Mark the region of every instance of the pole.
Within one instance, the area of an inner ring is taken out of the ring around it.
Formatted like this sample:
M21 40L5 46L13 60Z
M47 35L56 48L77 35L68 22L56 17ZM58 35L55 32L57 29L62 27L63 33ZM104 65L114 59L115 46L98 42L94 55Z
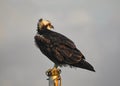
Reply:
M46 79L49 80L49 86L61 86L61 75L60 77L61 70L55 67L51 68L53 69L49 69L46 71L46 75L50 78Z

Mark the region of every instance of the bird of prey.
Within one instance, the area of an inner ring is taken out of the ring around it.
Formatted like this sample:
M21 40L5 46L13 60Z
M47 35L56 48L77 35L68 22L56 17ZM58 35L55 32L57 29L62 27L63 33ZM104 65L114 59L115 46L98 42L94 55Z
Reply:
M37 46L45 56L47 56L53 63L54 61L55 66L53 67L64 66L69 65L71 67L76 67L86 69L92 71L96 72L95 71L92 65L88 63L85 59L84 55L80 52L81 51L77 49L76 46L73 41L68 38L65 36L59 33L53 31L52 29L54 28L50 21L41 19L38 21L37 28L37 33L34 38L35 39L35 43Z

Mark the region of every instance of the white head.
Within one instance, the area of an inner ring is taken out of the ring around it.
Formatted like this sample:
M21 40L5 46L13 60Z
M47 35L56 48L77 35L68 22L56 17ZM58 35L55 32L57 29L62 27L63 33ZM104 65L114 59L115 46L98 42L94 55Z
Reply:
M47 20L40 19L37 25L39 30L45 29L52 30L50 29L54 28L52 24L51 26L51 22Z

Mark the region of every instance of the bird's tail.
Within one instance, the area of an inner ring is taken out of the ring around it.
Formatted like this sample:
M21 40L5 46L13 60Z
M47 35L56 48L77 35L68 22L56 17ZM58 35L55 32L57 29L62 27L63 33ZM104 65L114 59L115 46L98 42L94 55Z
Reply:
M93 67L93 66L83 59L84 60L82 60L78 63L74 64L73 66L85 69L95 72L94 68Z

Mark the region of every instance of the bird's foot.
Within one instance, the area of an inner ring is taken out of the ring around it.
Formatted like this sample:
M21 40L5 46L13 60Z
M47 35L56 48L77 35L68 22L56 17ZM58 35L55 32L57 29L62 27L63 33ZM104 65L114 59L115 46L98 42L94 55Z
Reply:
M51 69L49 69L46 71L46 75L50 77L51 76L59 76L61 72L61 71L58 67L57 65L53 65L55 66Z

